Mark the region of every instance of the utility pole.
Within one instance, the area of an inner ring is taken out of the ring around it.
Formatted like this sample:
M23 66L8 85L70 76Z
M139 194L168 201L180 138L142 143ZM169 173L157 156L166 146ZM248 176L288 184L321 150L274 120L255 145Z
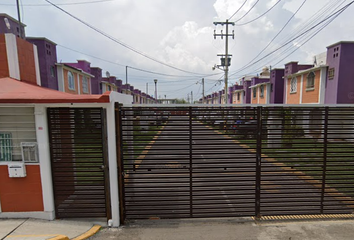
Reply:
M187 102L190 103L189 92L187 95Z
M148 94L148 83L146 83L146 94Z
M205 102L205 95L204 82L204 78L202 78L202 93L203 97L202 104L206 103Z
M234 40L234 30L230 35L228 31L228 26L231 25L233 25L234 27L235 23L233 22L229 22L227 19L226 22L214 22L214 25L226 25L226 34L223 34L223 33L222 29L220 34L216 34L216 30L214 30L214 39L219 36L220 36L222 40L224 36L226 36L225 41L225 56L224 62L222 59L222 64L220 65L224 67L225 77L224 75L225 87L225 104L229 103L228 102L228 74L230 62L229 63L228 44L228 37L232 37Z
M191 102L193 105L193 91L191 91Z
M19 0L16 1L17 5L18 20L19 24L19 34L20 38L23 38L22 33L22 27L20 13L20 7Z
M126 84L128 84L128 66L126 66Z
M157 84L158 80L156 79L154 79L155 87L155 95L156 103L158 103L157 90Z

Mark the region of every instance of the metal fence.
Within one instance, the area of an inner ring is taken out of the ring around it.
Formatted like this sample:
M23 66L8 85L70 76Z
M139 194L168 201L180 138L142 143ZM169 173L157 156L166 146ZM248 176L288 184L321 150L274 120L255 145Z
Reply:
M106 166L107 156L105 115L103 108L48 108L48 121L52 169L56 218L105 217L110 218L110 210L109 191L107 190L108 180L108 175Z
M272 107L268 106L230 107L195 107L156 106L152 107L117 107L119 167L122 219L161 218L191 218L282 215L348 213L352 213L354 206L354 161L353 156L354 126L354 107Z

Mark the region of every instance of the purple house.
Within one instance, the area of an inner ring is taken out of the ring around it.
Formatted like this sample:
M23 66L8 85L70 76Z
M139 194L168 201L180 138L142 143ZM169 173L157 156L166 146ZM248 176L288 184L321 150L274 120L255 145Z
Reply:
M91 63L85 60L77 60L77 63L65 63L65 64L75 68L80 69L86 73L92 74L91 73L91 66L90 68Z
M122 80L118 79L116 80L117 92L122 93L122 87L123 85Z
M234 85L232 90L230 99L232 100L231 104L243 104L243 100L244 88L242 85L236 85L238 84Z
M284 74L285 69L272 69L271 72L270 77L270 81L271 85L270 86L270 104L283 104L284 102L284 90L283 92L284 86L284 78L283 80Z
M243 104L250 104L251 102L251 88L250 90L251 82L251 78L253 77L248 77L250 76L242 78L241 83L241 84L243 87Z
M56 43L53 42L45 38L28 37L26 40L31 43L37 46L38 55L40 72L41 80L41 86L52 89L58 90L58 83L57 72L56 68L57 58Z
M102 69L98 67L91 67L90 72L91 70L91 73L94 77L91 78L91 90L92 94L102 94L102 88L101 84L102 80Z
M122 93L125 94L131 94L130 89L130 84L123 84L122 87Z
M313 67L314 66L309 64L299 65L298 62L290 62L286 64L285 63L284 78L286 78L288 76L303 70L305 70Z
M327 47L327 61L328 69L325 87L325 104L350 104L354 103L354 86L353 82L354 78L354 42L343 41L334 44Z
M4 13L0 13L0 33L11 33L15 35L24 39L26 38L25 33L25 29L26 25L22 23L21 24L21 28L19 22L14 18ZM21 37L20 34L20 27L21 29Z

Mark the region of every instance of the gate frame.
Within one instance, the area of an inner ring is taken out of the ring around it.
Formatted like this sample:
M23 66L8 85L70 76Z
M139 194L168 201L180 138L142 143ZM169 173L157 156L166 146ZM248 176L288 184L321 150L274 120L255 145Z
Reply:
M51 109L65 109L63 108L70 109L100 109L100 112L102 124L101 128L102 134L102 147L103 163L102 168L104 175L104 182L105 200L106 216L107 220L111 219L112 217L111 205L110 186L109 162L108 153L108 145L107 138L108 134L107 127L107 113L105 108L101 107L70 107L62 106L58 107L50 106L46 108L46 114L48 130L49 142L48 141L49 147L49 153L51 169L52 180L53 200L55 219L58 219L57 207L55 205L55 187L53 175L53 171L54 167L52 155L52 149L50 143L52 137L50 132L49 111Z
M127 104L125 105L116 105L116 123L120 126L116 128L117 150L117 156L119 175L119 189L120 197L121 222L123 225L125 220L124 203L124 165L123 161L122 134L122 128L121 123L122 123L120 107L133 108L172 108L177 107L185 109L185 111L189 112L189 123L192 119L192 107L199 107L204 108L211 107L215 108L218 107L227 107L242 108L253 107L257 112L257 128L256 149L257 147L256 156L256 186L255 190L256 194L255 205L255 219L261 218L261 202L260 204L261 196L261 179L262 171L261 167L262 151L262 115L263 107L303 108L321 108L325 111L323 115L324 119L324 127L325 135L324 133L323 172L324 174L321 176L325 179L322 181L321 214L323 214L323 201L325 192L326 178L327 150L327 146L328 142L327 138L328 124L328 110L331 108L344 108L348 107L354 110L354 106L349 104L336 105L324 104L308 104L304 105L284 104L277 104L279 105L269 104L262 105L246 104L239 105L231 104L214 104L210 105L200 104L170 104L166 105L156 104ZM189 170L193 170L191 166ZM190 210L191 215L194 214Z

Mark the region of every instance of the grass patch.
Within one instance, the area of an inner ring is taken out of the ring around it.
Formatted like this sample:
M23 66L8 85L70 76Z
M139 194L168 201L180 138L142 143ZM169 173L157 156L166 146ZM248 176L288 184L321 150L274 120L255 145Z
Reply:
M134 155L132 159L135 159L139 157L146 148L151 142L158 133L163 127L162 125L152 125L147 127L147 129L141 129L141 126L134 126L132 131L133 135L131 142L133 144L132 149L128 149L128 140L123 141L123 152L127 154L132 151Z
M262 154L266 155L269 158L273 158L278 162L290 167L295 171L300 171L316 180L322 181L325 155L325 143L309 138L301 138L297 139L291 139L291 141L276 140L275 145L271 145L269 141L265 140L262 140ZM327 143L326 172L326 185L348 196L354 197L354 144L351 142L341 141L343 142L330 142ZM219 128L214 126L210 126L221 134L226 135L236 140L249 149L255 149L257 146L257 140L254 138L248 138L244 136L234 134L232 130L222 130Z

